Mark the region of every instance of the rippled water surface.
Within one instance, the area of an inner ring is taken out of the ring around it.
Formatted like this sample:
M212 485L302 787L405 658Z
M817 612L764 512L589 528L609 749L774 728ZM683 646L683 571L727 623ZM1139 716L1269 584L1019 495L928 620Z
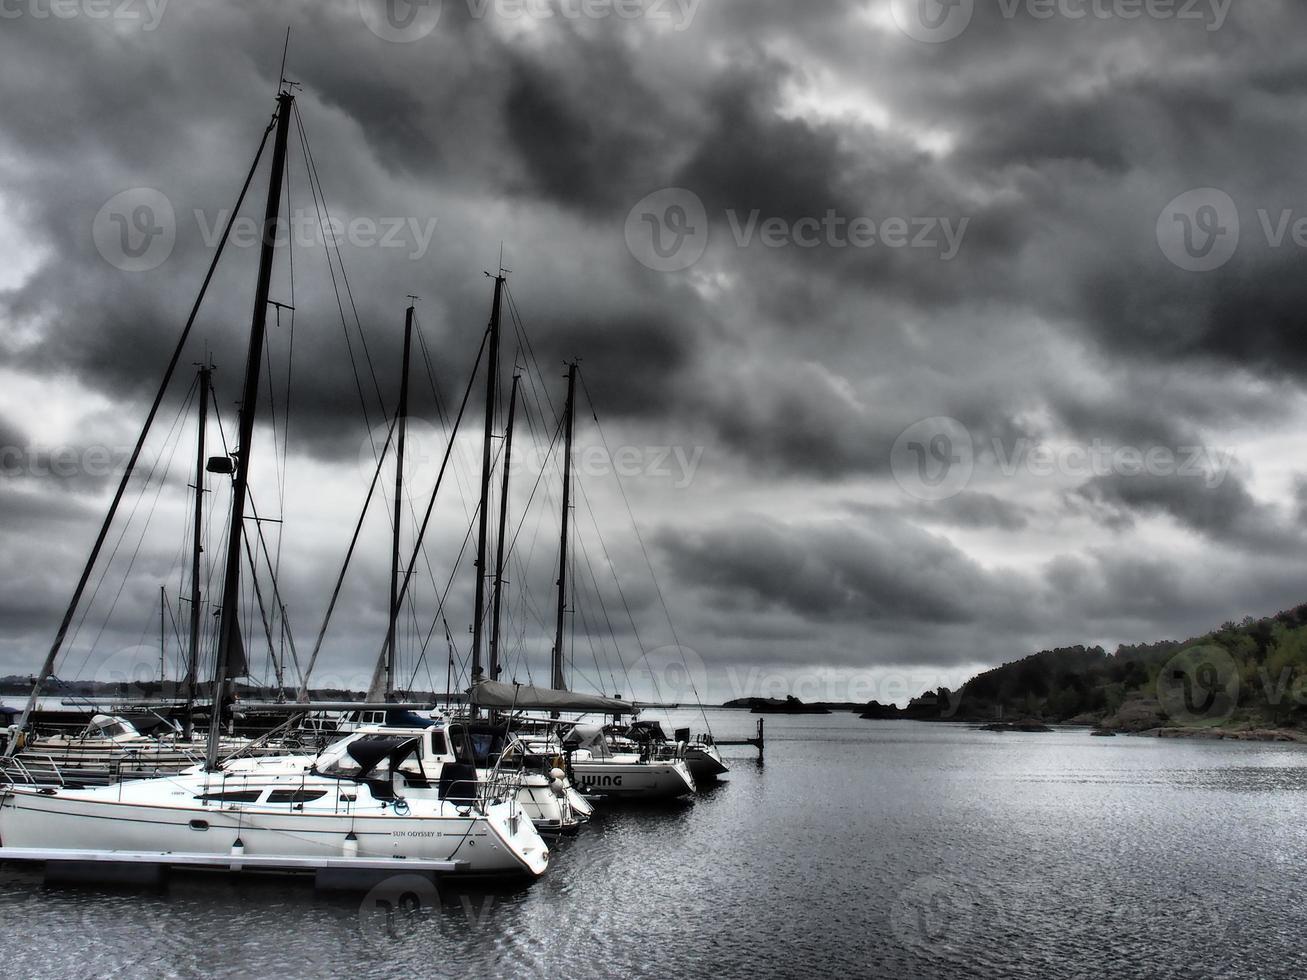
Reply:
M730 780L676 809L608 811L559 848L548 876L528 889L505 893L469 893L405 882L372 897L319 894L303 882L176 876L164 890L46 888L36 873L0 868L0 959L6 976L494 975L743 977L830 972L838 975L1078 977L1303 976L1300 951L1307 928L1303 883L1307 843L1307 748L1289 745L1089 737L1083 730L1038 734L985 733L962 726L863 721L840 715L768 718L766 762L759 766L750 749L732 749ZM725 711L709 713L719 738L752 734L754 717ZM403 912L385 912L405 894Z

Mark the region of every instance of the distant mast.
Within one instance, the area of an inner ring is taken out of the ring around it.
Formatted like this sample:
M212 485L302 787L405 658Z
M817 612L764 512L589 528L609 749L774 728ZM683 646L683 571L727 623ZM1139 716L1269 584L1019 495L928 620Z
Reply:
M396 471L393 506L392 556L390 586L390 608L385 665L384 701L395 700L395 683L397 622L399 616L400 538L402 515L403 478L409 393L410 355L415 309L410 302L405 321L399 405L397 416Z
M577 364L574 360L568 366L568 385L564 419L564 449L562 511L559 572L557 596L557 614L555 642L552 655L551 688L558 690L565 690L563 671L563 647L567 594L568 549L571 500L571 474Z
M217 768L223 708L229 679L246 673L248 669L241 641L238 618L246 500L265 336L270 287L280 220L280 208L286 162L289 127L295 97L289 90L279 93L274 151L262 235L262 244L239 417L238 438L236 446L236 471L233 478L230 522L220 619L219 643L216 655L210 724L205 765L211 771Z
M502 670L500 641L501 635L501 607L504 565L506 560L505 547L511 460L516 403L520 376L515 373L512 380L505 433L505 441L502 459L502 484L498 525L495 574L492 603L492 624L489 648L489 679L497 680Z
M164 695L164 686L166 682L166 644L165 617L167 609L166 587L161 584L160 589L160 689L159 695L161 699Z
M494 414L496 405L499 364L500 326L503 289L505 282L502 271L494 277L495 286L489 330L489 339L482 468L480 493L478 542L476 562L477 574L476 580L471 661L471 683L474 685L483 679L482 660L482 639L485 608L485 588L492 451ZM477 714L474 705L471 713Z
M205 490L207 410L212 368L206 365L199 369L198 386L197 448L194 491L194 505L192 537L189 643L187 666L184 679L185 689L184 733L189 740L194 730L194 704L198 675L201 628L201 557L203 549L203 501Z

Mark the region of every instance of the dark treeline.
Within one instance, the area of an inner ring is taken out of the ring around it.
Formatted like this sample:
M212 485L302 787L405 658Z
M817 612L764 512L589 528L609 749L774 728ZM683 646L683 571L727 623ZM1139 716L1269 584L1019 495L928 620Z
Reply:
M1253 726L1307 727L1307 604L1267 617L1226 623L1211 632L1187 640L1125 645L1110 654L1101 647L1074 646L1040 652L976 675L957 692L943 688L923 694L904 709L871 702L864 710L864 717L973 721L1026 718L1050 722L1097 725L1129 731L1169 725L1202 723ZM1178 711L1168 695L1174 694L1183 709Z

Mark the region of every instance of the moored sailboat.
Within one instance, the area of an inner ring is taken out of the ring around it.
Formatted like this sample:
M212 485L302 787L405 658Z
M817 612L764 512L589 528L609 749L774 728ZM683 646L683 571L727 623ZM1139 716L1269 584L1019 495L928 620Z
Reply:
M549 851L518 803L512 778L470 779L461 791L438 781L436 793L407 794L406 788L424 783L420 739L411 733L354 740L291 774L284 765L223 765L223 705L231 701L231 680L247 673L238 616L248 483L272 273L294 94L283 84L270 130L275 135L234 460L228 536L210 714L203 765L181 774L93 788L10 786L0 793L0 855L8 859L76 860L86 853L126 863L196 863L225 855L259 868L312 868L315 862L424 861L459 874L538 877L548 865ZM63 636L62 628L41 677L49 677ZM403 769L416 755L417 773Z

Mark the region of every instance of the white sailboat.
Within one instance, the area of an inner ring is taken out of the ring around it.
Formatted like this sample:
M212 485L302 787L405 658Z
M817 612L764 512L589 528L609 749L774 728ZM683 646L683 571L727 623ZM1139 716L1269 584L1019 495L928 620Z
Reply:
M568 691L563 670L563 649L568 597L569 537L572 485L572 452L576 400L577 362L571 362L567 373L568 385L563 420L563 478L557 612L551 663L551 686L547 688L503 683L493 678L481 678L475 673L469 699L472 705L502 711L547 711L557 718L561 712L629 716L638 712L635 704L617 699ZM556 733L522 738L538 754L562 753L568 774L582 793L611 799L650 801L665 800L695 793L696 785L683 758L668 757L656 758L653 753L616 751L602 738L560 739Z
M696 784L685 759L673 753L654 753L633 746L628 750L612 744L601 726L572 724L561 735L553 732L518 736L534 753L545 756L556 755L565 760L565 766L580 792L613 800L644 802L664 801L695 793ZM482 680L470 693L473 703L507 710L629 715L638 709L633 703L596 695Z
M268 134L276 130L233 467L230 516L205 764L182 774L91 788L11 786L0 792L0 856L10 859L73 861L85 854L126 863L188 863L227 855L261 867L311 868L313 862L426 861L459 873L538 877L548 866L549 850L519 805L514 778L478 779L474 769L461 781L454 772L440 772L433 792L422 762L422 739L412 734L359 737L291 772L286 766L221 762L223 706L231 700L230 681L247 673L238 617L248 483L273 268L294 94L283 84ZM147 433L189 331L187 326L146 425ZM67 615L40 678L49 678L69 620ZM106 534L103 529L88 565L88 570ZM36 703L38 682L23 721ZM106 530L117 506L116 498L104 525ZM88 574L73 595L75 606Z
M0 799L0 835L9 858L13 849L30 849L52 858L82 850L152 856L161 865L193 855L250 857L293 867L306 858L382 859L449 862L454 873L475 876L538 878L549 866L549 850L518 803L514 780L472 780L460 786L448 773L431 781L423 771L422 737L408 736L358 736L293 769L288 759L246 760L212 772L201 767L183 774L86 789L12 787Z
M535 754L522 740L509 734L504 726L450 719L438 711L425 720L411 714L411 722L394 721L363 725L325 750L317 759L300 755L234 760L224 767L227 772L259 773L266 777L285 776L293 781L301 774L314 771L326 760L341 757L353 744L381 738L416 738L419 746L398 769L406 780L406 799L439 799L438 788L445 785L479 783L507 786L522 811L542 835L574 833L590 816L594 809L574 790L557 764L562 756L547 757Z

